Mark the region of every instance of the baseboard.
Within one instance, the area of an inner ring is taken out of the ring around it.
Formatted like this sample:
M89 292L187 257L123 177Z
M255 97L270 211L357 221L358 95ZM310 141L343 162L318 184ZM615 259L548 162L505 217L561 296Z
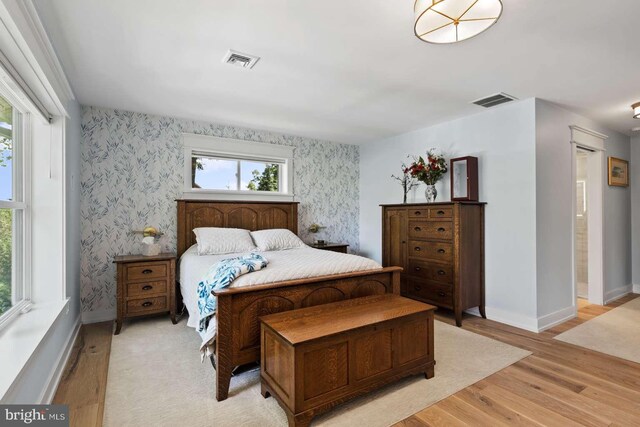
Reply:
M521 329L538 333L537 323L537 319L524 316L508 311L487 306L485 308L487 319L491 320ZM473 308L465 311L465 312L476 316L480 316L479 310L477 308Z
M634 284L632 287L632 292L636 294L640 294L640 284Z
M612 290L605 293L604 298L604 303L605 305L622 297L632 292L633 292L633 285L628 285L623 287Z
M54 397L61 379L63 373L80 330L81 324L81 316L78 316L70 333L65 342L64 347L55 363L47 381L47 385L40 396L39 403L42 404L50 404Z
M82 323L85 324L95 323L109 321L116 319L116 309L108 309L106 310L83 312L82 315Z
M576 317L577 313L577 309L575 305L573 306L569 306L552 313L543 316L538 318L538 322L537 329L539 333L554 326Z

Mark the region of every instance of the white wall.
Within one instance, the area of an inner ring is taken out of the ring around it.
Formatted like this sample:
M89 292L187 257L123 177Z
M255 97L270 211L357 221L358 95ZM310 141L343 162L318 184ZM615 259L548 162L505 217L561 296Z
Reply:
M80 143L80 111L31 1L0 0L0 20L11 37L0 37L0 49L22 79L48 111L55 116L52 126L45 125L39 117L33 117L34 122L38 121L33 131L32 210L34 224L32 236L33 258L31 263L34 305L32 311L20 316L3 330L0 339L11 338L11 355L16 360L20 359L20 372L10 374L12 382L6 393L0 393L1 403L46 403L51 399L65 363L65 358L79 327L80 314L79 281L80 233L78 184ZM0 376L9 374L4 364ZM71 176L75 176L75 183L71 185Z
M632 280L635 292L640 293L640 135L633 137L631 141L630 178L631 193L632 213Z
M536 99L536 190L537 238L537 272L538 290L537 295L538 317L554 319L562 313L570 313L575 303L573 296L572 227L572 193L574 184L571 173L571 136L570 125L577 125L609 136L605 143L605 157L613 156L626 159L630 159L630 140L627 136L603 127L592 121L546 101ZM611 187L607 186L606 163L603 167L604 197L604 280L605 301L630 290L631 278L631 193L629 188Z
M486 294L487 314L490 318L533 330L536 325L536 293L535 142L535 100L529 99L482 112L476 115L434 126L398 136L362 145L360 156L360 243L363 254L381 261L381 210L378 204L402 202L402 189L389 175L400 174L400 164L407 161L407 155L423 154L431 147L441 148L448 157L471 155L479 157L479 186L480 200L486 202ZM449 200L449 174L437 185L439 201ZM424 184L412 195L415 202L424 202Z

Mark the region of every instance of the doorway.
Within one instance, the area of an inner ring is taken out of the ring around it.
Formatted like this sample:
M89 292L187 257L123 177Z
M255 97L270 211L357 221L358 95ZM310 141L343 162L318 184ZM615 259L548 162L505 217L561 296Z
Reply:
M588 161L589 151L582 148L577 148L576 153L576 196L575 239L575 266L576 288L577 304L578 308L588 304L589 295L588 283L589 285L588 272L588 176Z
M574 137L572 154L574 191L573 203L574 219L573 224L574 240L573 249L574 271L573 291L576 307L592 304L603 305L604 301L603 203L604 175L604 152L600 145L586 141L578 141Z

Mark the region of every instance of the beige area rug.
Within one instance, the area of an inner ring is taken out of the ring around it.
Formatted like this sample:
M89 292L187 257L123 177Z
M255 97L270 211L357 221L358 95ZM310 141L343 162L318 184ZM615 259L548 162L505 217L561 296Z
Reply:
M125 324L121 334L113 337L109 367L104 422L106 427L150 426L286 426L286 415L273 398L264 399L260 394L259 369L232 378L229 398L222 402L215 401L214 382L215 372L209 362L200 363L198 349L199 337L193 329L187 327L184 319L177 325L172 325L166 318L133 321ZM496 372L529 355L527 351L436 321L435 334L436 363L434 379L427 380L422 376L412 377L345 404L314 420L313 426L387 426L399 421Z
M594 318L555 337L555 339L631 361L640 363L640 298L635 299Z

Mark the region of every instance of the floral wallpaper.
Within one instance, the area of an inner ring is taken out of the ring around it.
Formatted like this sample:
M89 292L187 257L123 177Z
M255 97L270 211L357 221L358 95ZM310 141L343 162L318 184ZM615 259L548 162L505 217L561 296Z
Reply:
M182 197L183 151L180 139L181 133L192 133L283 145L294 146L294 184L295 200L299 202L299 227L301 239L309 242L315 239L306 229L314 222L327 226L317 237L322 239L349 243L352 252L358 252L359 183L359 147L355 146L229 126L94 107L83 107L82 116L81 187L81 296L83 312L115 311L116 299L115 267L112 262L115 255L140 253L140 236L129 233L133 229L140 229L146 225L156 226L166 234L161 240L163 250L176 251L176 210L175 199Z

